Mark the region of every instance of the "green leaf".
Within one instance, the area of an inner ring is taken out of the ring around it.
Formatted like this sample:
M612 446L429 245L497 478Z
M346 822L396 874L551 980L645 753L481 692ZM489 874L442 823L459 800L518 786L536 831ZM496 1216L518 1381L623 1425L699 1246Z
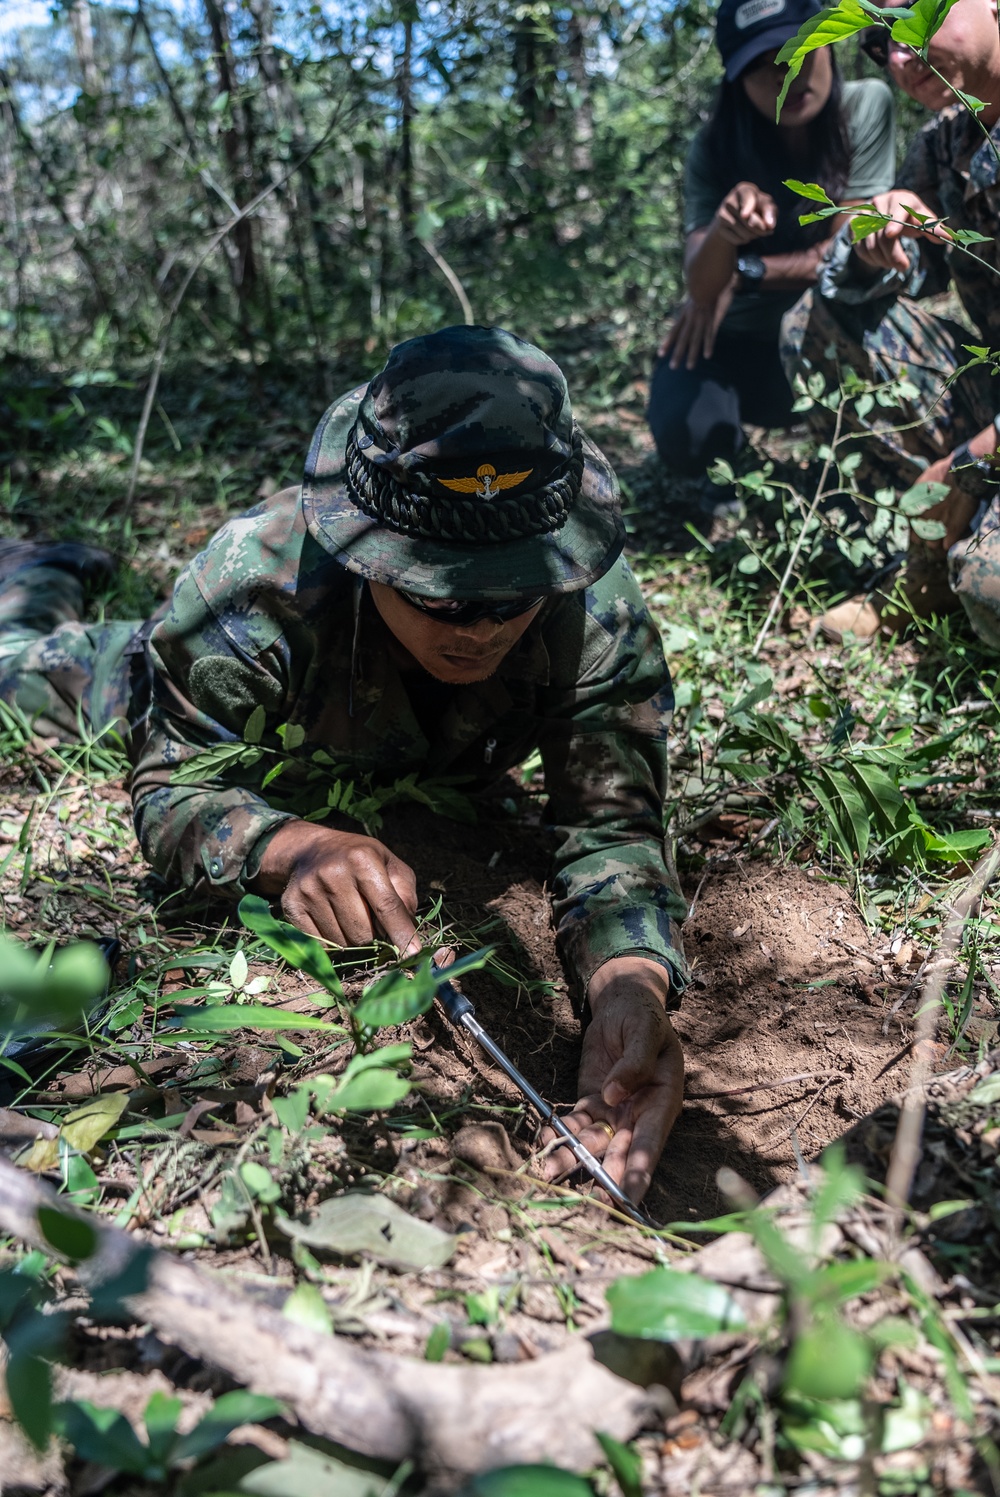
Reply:
M871 23L871 17L856 0L841 0L838 5L825 8L802 25L797 33L784 44L777 55L776 62L788 64L786 76L776 106L776 120L780 120L781 112L791 84L798 75L805 59L812 51L825 47L867 28Z
M406 1097L411 1089L411 1081L390 1070L377 1069L366 1073L345 1083L330 1095L324 1110L342 1112L363 1112L388 1110Z
M73 1148L83 1153L90 1153L101 1139L115 1126L128 1107L129 1101L128 1091L100 1094L85 1105L68 1113L60 1131L60 1138Z
M911 521L911 529L918 537L924 540L935 540L942 539L947 533L945 524L938 520L927 520L918 518Z
M952 85L952 90L960 102L974 114L980 114L987 106L987 102ZM994 242L990 236L982 236L976 235L975 239L966 239L965 235L971 235L975 231L953 230L952 235L956 238L963 236L961 242Z
M247 959L243 950L239 950L234 954L229 967L229 982L234 989L238 990L244 987L248 979L249 971Z
M288 1320L323 1334L332 1334L334 1327L330 1310L319 1288L314 1284L304 1280L289 1294L282 1307L282 1314Z
M165 1464L176 1434L176 1424L183 1407L182 1399L167 1396L162 1390L157 1390L151 1396L146 1406L143 1418L146 1429L150 1454L158 1463Z
M172 1454L173 1461L198 1458L224 1443L230 1433L241 1425L259 1423L282 1416L285 1411L283 1405L275 1399L242 1390L235 1390L220 1397L189 1434L179 1440Z
M426 1361L434 1363L441 1362L450 1346L451 1338L451 1328L449 1323L445 1321L437 1323L428 1337L425 1347L424 1356Z
M992 838L988 829L959 831L945 834L937 834L925 828L924 833L925 848L927 855L939 861L953 863L969 863L986 848Z
M285 750L291 752L300 747L305 740L306 736L305 728L301 724L290 723L279 726L277 732Z
M822 1176L813 1201L814 1245L818 1250L823 1230L862 1196L865 1186L865 1178L862 1169L847 1163L843 1144L833 1143L825 1150L821 1158Z
M433 1005L437 984L432 981L411 980L406 974L396 971L386 974L370 986L352 1012L353 1021L362 1027L375 1029L397 1027L426 1012Z
M632 1447L601 1431L595 1431L595 1436L603 1451L613 1472L624 1497L643 1497L642 1482L642 1460L638 1452Z
M958 1200L940 1201L931 1204L928 1211L929 1221L935 1222L971 1208L975 1203L969 1199ZM997 1083L995 1100L1000 1100L1000 1075L996 1075L988 1079ZM981 1087L989 1084L984 1082L965 1098L966 1102L970 1101Z
M313 1016L290 1013L261 1005L243 1004L233 1007L217 1005L207 1007L179 1005L175 1007L174 1018L168 1022L168 1029L200 1034L227 1033L244 1028L274 1031L313 1031L342 1036L346 1033L343 1027Z
M851 210L850 230L852 242L856 243L872 234L876 233L885 228L892 220L889 215L874 212L868 213Z
M343 990L329 954L318 940L298 930L293 926L274 917L267 900L255 895L247 895L241 901L238 912L242 923L294 968L302 970L340 1000Z
M240 1174L243 1182L252 1196L266 1205L275 1204L281 1197L281 1189L267 1169L257 1161L247 1160L240 1165Z
M258 704L249 715L244 730L244 742L250 744L259 744L262 738L266 724L266 715L263 706Z
M309 1102L310 1092L307 1085L301 1085L284 1097L272 1097L272 1106L281 1126L291 1133L298 1134L305 1125L309 1112Z
M608 1288L606 1296L612 1312L612 1329L620 1335L671 1342L689 1338L699 1339L745 1326L745 1318L738 1304L723 1287L695 1275L664 1266L642 1275L619 1278Z
M784 1386L806 1397L822 1400L850 1399L858 1395L871 1369L874 1354L866 1339L838 1319L825 1318L822 1323L807 1330L796 1339L785 1369Z
M97 1234L94 1228L88 1221L48 1206L41 1206L38 1210L38 1224L47 1243L59 1254L73 1263L80 1263L92 1257L97 1247Z
M552 1466L539 1464L506 1467L478 1475L461 1489L456 1497L594 1497L594 1488L581 1477Z
M816 183L799 181L798 179L788 179L782 184L802 198L828 205L839 211L823 187Z
M859 864L863 863L869 845L871 830L869 815L855 785L843 772L819 766L817 770L816 779L811 782L812 791L820 798L820 786L825 788L828 808L835 821L842 845L847 845L849 856Z
M441 1268L451 1257L457 1244L455 1238L428 1223L411 1216L387 1197L352 1192L323 1201L304 1223L282 1218L277 1225L287 1235L311 1248L319 1248L346 1257L363 1254L391 1267L403 1269Z
M359 1464L351 1465L345 1460L319 1451L293 1440L289 1442L288 1455L278 1461L270 1462L251 1471L240 1480L239 1491L255 1497L383 1497L386 1490L386 1478L362 1467L363 1457L356 1457Z
M921 481L906 490L899 498L899 507L902 513L908 516L918 515L944 500L950 491L947 485L939 483Z
M736 565L737 571L744 575L755 575L761 568L762 564L760 558L752 553L748 553L740 557Z
M84 1400L74 1400L58 1405L55 1410L55 1430L73 1446L80 1459L134 1475L144 1475L153 1463L146 1448L139 1440L129 1421L116 1409L98 1407Z
M881 1285L894 1271L889 1264L863 1257L852 1261L834 1263L823 1269L816 1271L802 1287L801 1292L815 1304L841 1304L873 1291Z
M1000 1072L986 1078L975 1086L967 1095L965 1099L966 1103L982 1108L990 1106L1000 1101Z
M730 716L734 718L740 714L748 712L758 706L770 696L773 690L773 678L769 675L765 675L761 680L751 686L750 690L740 697L730 711Z
M12 1347L9 1352L5 1373L7 1395L13 1414L37 1450L45 1451L54 1427L54 1412L52 1402L52 1377L49 1363L33 1353Z
M172 784L185 785L194 785L216 778L229 769L251 767L259 761L263 754L257 746L235 742L218 744L198 753L171 769L170 780Z
M957 0L913 0L898 20L894 21L891 27L892 38L900 43L926 55L926 49L931 39L940 27Z

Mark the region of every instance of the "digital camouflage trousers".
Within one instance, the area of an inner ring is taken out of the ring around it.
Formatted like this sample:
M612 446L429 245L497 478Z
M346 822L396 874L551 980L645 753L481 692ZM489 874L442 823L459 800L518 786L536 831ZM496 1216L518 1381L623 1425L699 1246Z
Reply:
M0 700L19 709L34 722L37 733L67 741L113 728L124 735L127 730L132 693L134 646L141 625L130 620L91 625L80 622L84 607L83 588L78 578L66 570L33 566L17 573L0 587Z
M991 423L1000 406L1000 381L983 365L955 373L970 361L965 347L977 338L953 321L908 298L884 299L860 305L846 304L810 291L784 316L781 335L782 360L789 380L821 373L827 390L838 388L848 370L871 386L904 380L904 389L890 406L876 403L861 417L854 399L842 405L841 432L859 438L852 446L862 461L851 477L861 495L870 495L887 486L901 492L920 480L925 465L938 460ZM974 534L954 544L947 555L947 580L951 593L961 602L977 634L989 645L1000 649L1000 504L995 486L979 477L981 508ZM816 402L805 416L818 440L828 442L834 433L836 413ZM923 568L937 558L943 572L946 559L913 538L910 550Z

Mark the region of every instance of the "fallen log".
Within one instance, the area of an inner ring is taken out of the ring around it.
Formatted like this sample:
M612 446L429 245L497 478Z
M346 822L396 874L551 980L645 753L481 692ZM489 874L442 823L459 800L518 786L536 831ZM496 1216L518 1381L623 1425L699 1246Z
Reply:
M225 1372L253 1391L281 1399L305 1429L363 1454L398 1463L410 1458L444 1491L474 1473L507 1464L547 1461L581 1471L601 1460L595 1428L624 1441L634 1436L655 1411L656 1400L596 1362L590 1345L582 1339L562 1351L514 1366L459 1366L428 1364L356 1347L342 1337L325 1335L292 1323L274 1309L251 1302L215 1275L154 1249L144 1291L125 1301L138 1320L150 1324L163 1340ZM69 1206L44 1182L0 1158L0 1231L52 1252L38 1222L39 1206L86 1219L97 1235L97 1250L78 1271L84 1283L108 1283L120 1278L146 1248L142 1241Z

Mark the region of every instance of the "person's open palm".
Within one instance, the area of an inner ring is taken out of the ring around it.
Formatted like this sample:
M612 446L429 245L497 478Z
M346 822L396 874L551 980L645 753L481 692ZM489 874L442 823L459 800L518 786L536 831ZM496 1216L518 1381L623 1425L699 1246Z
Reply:
M634 1202L640 1201L649 1187L652 1175L681 1106L683 1091L683 1054L660 998L625 972L605 985L585 1034L578 1081L579 1101L564 1121L577 1134ZM576 1168L575 1157L564 1147L548 1157L545 1176L551 1180Z

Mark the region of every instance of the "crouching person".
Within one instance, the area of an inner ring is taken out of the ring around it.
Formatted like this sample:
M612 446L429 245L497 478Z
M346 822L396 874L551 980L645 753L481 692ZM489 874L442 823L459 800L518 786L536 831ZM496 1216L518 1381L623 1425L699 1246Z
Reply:
M946 534L937 541L912 536L900 585L907 607L901 614L880 594L860 595L826 612L819 623L828 637L871 639L883 628L898 628L911 613L924 617L963 605L976 632L993 647L1000 647L1000 511L996 498L1000 464L1000 381L987 364L968 367L970 343L1000 349L1000 44L995 0L958 0L929 44L927 62L880 27L870 28L863 45L905 91L936 114L911 145L893 190L873 200L893 222L854 246L846 229L833 245L816 287L783 319L783 359L790 378L819 371L834 389L849 369L871 384L901 380L901 395L893 406L874 405L861 417L853 400L844 407L842 430L857 433L862 461L854 479L865 496L886 485L900 492L919 482L941 483L949 492L922 517L942 522ZM927 308L925 298L946 289L950 279L975 332ZM941 78L988 102L977 117L960 105ZM833 413L817 404L809 417L820 440L829 440ZM986 237L963 249L950 237L956 229Z
M540 350L499 329L461 327L412 340L395 348L381 374L333 403L314 434L301 487L287 489L228 523L179 577L170 604L150 624L83 625L83 585L103 561L85 548L8 543L0 557L0 695L34 715L41 730L72 736L80 716L96 728L116 721L130 745L135 823L145 857L163 876L189 887L271 896L295 925L339 945L358 945L384 935L403 953L415 949L419 892L413 871L385 845L332 814L327 825L309 820L309 768L318 756L389 782L411 772L465 776L484 789L537 748L541 752L556 847L552 890L559 950L586 1024L576 1108L567 1121L634 1200L642 1198L681 1103L684 1063L667 1014L678 1004L686 974L676 925L685 912L663 839L666 745L673 696L659 638L621 551L624 537L615 473L574 420L563 374ZM207 749L240 742L253 715L266 748L297 742L289 771L266 787L267 756L251 770L198 770ZM573 1163L565 1149L547 1162L552 1177Z

